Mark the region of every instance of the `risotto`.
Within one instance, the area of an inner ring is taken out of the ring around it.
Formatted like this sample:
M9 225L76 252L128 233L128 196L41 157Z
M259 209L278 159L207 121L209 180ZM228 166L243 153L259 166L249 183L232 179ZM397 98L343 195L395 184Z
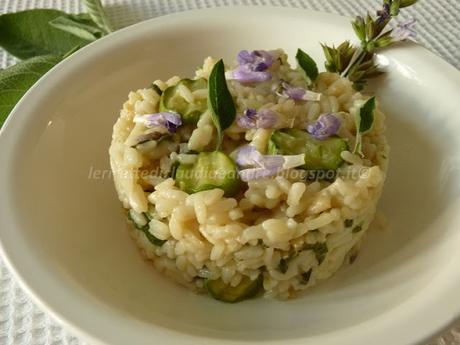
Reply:
M206 292L218 300L236 302L258 295L283 299L291 298L333 274L345 263L351 263L356 257L359 247L374 216L386 174L389 149L384 136L384 116L373 98L354 90L350 80L329 71L313 76L301 67L292 68L283 50L265 51L241 51L235 64L226 66L210 57L206 58L191 80L175 76L166 81L156 80L150 87L130 92L113 130L113 137L109 152L116 190L126 212L132 236L141 250L157 269L181 284L198 292Z

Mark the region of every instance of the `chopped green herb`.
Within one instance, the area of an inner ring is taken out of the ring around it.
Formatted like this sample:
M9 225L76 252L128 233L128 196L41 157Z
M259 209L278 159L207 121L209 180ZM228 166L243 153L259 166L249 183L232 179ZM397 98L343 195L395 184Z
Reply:
M151 87L159 96L161 96L163 92L158 85L157 85L153 83L152 82Z
M279 263L279 265L278 267L280 272L284 274L285 273L287 272L288 268L288 259L282 258Z
M326 242L318 242L314 244L308 244L304 246L303 250L312 250L315 254L318 264L321 264L324 260L328 252L328 248Z
M357 225L359 226L355 226L352 231L352 233L357 233L361 231L362 231L362 225Z
M153 219L153 216L148 212L144 212L143 214L149 221Z
M157 246L161 246L167 241L165 240L160 240L150 233L149 228L149 220L145 213L139 215L144 218L144 222L140 223L135 220L135 217L132 216L132 210L130 210L127 216L129 221L131 221L135 227L137 229L143 232L147 238L153 245Z
M344 222L345 227L351 227L353 224L353 219L346 219Z
M308 283L310 279L312 271L312 269L307 270L309 271L304 272L301 274L300 283L304 285Z

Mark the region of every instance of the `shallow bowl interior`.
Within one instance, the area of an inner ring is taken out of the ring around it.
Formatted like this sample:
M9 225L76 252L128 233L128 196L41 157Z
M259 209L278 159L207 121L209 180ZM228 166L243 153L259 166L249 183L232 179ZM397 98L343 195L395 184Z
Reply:
M237 341L303 343L308 339L314 344L351 344L372 342L376 344L411 344L433 334L454 319L460 310L456 297L460 280L459 224L458 205L460 192L459 175L460 120L456 105L460 82L458 72L420 47L405 45L383 53L379 58L389 73L373 85L387 114L388 136L392 149L390 171L381 206L389 224L388 231L371 231L355 264L344 268L332 279L295 300L283 302L258 299L234 305L225 304L191 293L160 276L143 260L128 235L123 214L112 184L107 153L113 125L129 91L147 86L156 78L165 79L173 75L190 76L206 56L222 57L229 63L240 49L266 49L282 47L293 56L298 46L307 51L318 61L324 61L318 42L339 43L353 36L347 19L313 12L276 8L232 8L180 14L143 23L117 33L82 50L58 66L33 89L16 108L0 136L0 230L2 246L8 262L39 303L49 309L81 336L95 342L115 344L177 343L181 341L198 344Z

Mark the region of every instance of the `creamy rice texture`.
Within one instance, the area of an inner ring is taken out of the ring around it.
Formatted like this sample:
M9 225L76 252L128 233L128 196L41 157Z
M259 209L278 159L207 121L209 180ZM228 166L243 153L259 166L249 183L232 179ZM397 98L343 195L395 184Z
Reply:
M362 155L352 153L356 131L355 116L368 97L354 90L350 81L332 73L320 73L312 90L322 94L319 101L299 101L278 97L273 91L274 82L281 79L294 86L312 89L303 72L291 67L283 51L277 50L278 60L269 68L274 77L272 81L249 85L227 81L239 115L247 108L269 109L279 114L275 128L242 129L235 121L226 131L222 149L232 157L239 146L250 144L263 154L267 153L267 143L276 128L306 128L305 124L314 122L322 113L333 113L342 121L337 136L347 141L349 149L339 153L343 163L332 178L320 179L306 179L307 170L291 169L270 177L251 180L243 184L241 191L232 197L224 197L224 190L216 188L189 194L179 188L170 172L175 163L192 164L196 159L195 151L212 151L217 134L209 113L205 111L196 124L181 126L170 140L158 140L136 145L136 139L147 130L142 123L134 123L135 116L159 112L160 95L154 87L130 92L113 130L113 138L109 151L116 189L123 206L138 225L142 226L160 242L156 245L151 242L144 232L131 227L131 234L146 257L151 260L156 268L180 283L196 291L204 291L205 281L218 279L234 288L247 278L254 280L262 276L264 297L287 299L329 277L340 268L343 263L352 261L373 218L386 176L389 149L384 136L384 114L376 107L372 128L362 136ZM194 78L208 78L215 61L208 56ZM179 91L184 99L194 100L207 97L206 93L185 89ZM155 85L162 91L178 83L180 78L174 77L166 81L154 81Z

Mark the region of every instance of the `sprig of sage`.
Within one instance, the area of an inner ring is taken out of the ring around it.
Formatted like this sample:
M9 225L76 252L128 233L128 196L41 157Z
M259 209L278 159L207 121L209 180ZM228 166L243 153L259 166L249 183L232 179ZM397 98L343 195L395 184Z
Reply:
M56 64L87 44L111 32L112 28L101 4L100 0L84 0L89 13L69 14L62 11L51 9L35 9L0 15L0 46L12 55L22 60L15 65L0 71L0 127L15 105L35 82Z
M377 11L375 17L368 13L365 17L357 16L351 23L354 31L360 42L360 47L352 45L347 41L338 46L339 47L323 45L323 48L326 59L325 66L328 71L340 73L354 83L353 85L356 90L362 90L369 79L377 77L383 73L375 62L375 52L382 48L387 47L401 40L393 29L387 29L388 24L399 15L401 9L414 5L419 0L383 0L382 7Z
M208 101L211 112L211 116L217 131L218 138L216 147L219 149L222 141L223 134L222 132L234 122L236 115L236 110L232 96L228 88L225 76L225 69L223 60L221 59L214 65L209 77L208 84Z

